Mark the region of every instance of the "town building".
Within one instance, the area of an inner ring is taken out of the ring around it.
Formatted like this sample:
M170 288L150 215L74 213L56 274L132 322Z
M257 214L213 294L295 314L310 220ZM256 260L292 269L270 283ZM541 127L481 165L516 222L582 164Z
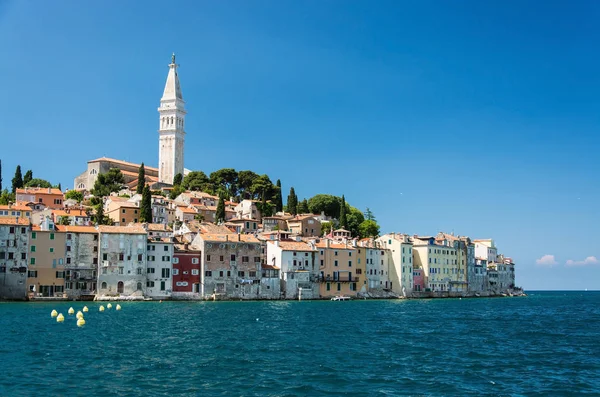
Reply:
M432 236L413 236L414 266L423 270L424 277L426 288L433 292L449 293L450 289L452 277L458 271L457 248L436 244L436 239Z
M270 216L268 217L263 217L262 220L263 227L263 231L267 232L281 230L287 230L287 222L286 218L279 216Z
M203 272L204 281L202 294L206 297L250 299L260 298L261 248L259 240L252 235L230 234L213 235L209 234L198 234L192 245L202 252L201 268Z
M258 200L253 200L245 199L238 203L234 209L238 219L248 219L257 221L260 225L262 219L262 215L260 211L257 206Z
M145 296L156 299L166 299L170 297L173 289L172 286L173 279L172 274L172 266L174 250L173 237L167 237L153 236L147 240L147 260L145 272L147 278Z
M175 62L175 54L173 54L165 86L158 110L159 114L159 182L169 185L173 184L174 177L178 174L184 175L184 150L185 128L185 103L183 99L177 69L178 65Z
M389 272L390 290L396 294L402 296L410 296L414 287L413 278L413 270L414 266L413 259L414 254L413 249L413 243L408 235L397 233L390 233L380 237L376 240L381 243L381 247L388 249L389 261Z
M11 218L9 219L21 218L29 220L31 219L32 209L28 206L20 203L12 205L11 204L7 205L0 205L0 218Z
M128 199L114 196L110 196L106 201L104 205L105 215L109 217L113 221L115 226L125 226L131 223L139 223L140 209L136 203L129 202Z
M66 208L59 210L53 210L52 212L53 220L55 224L62 224L65 218L69 219L69 225L83 226L87 226L91 225L91 211L82 209L70 208Z
M359 257L365 264L365 276L367 283L367 291L374 294L379 292L390 291L391 287L390 273L391 251L384 247L385 245L380 241L374 239L366 238L358 242Z
M321 223L315 219L314 215L299 215L291 219L287 219L288 230L294 233L304 237L317 237L321 236Z
M143 227L137 225L125 226L110 226L102 225L98 227L100 244L100 270L98 276L98 296L143 296L146 288L146 278L147 232Z
M88 299L94 296L97 290L98 265L99 245L99 234L97 229L92 226L68 226L56 225L55 228L65 235L65 259L64 263L65 283L65 289L64 291L69 299Z
M266 247L266 265L269 265L269 269L279 273L280 275L280 285L281 297L284 299L315 299L319 298L319 285L317 282L319 273L319 269L316 245L312 242L305 242L299 239L295 240L267 240Z
M319 269L319 274L318 278L320 293L321 297L346 296L356 296L360 289L364 283L364 267L359 267L357 263L357 251L352 243L333 241L329 239L322 239L316 244Z
M42 208L60 209L63 208L63 202L64 198L62 190L55 188L27 187L16 189L16 201L19 202L33 203Z
M135 191L137 185L138 173L140 164L104 157L96 159L87 162L87 169L81 174L74 179L74 189L80 191L92 191L99 174L109 173L107 172L113 168L119 169L123 175L125 184ZM158 169L144 165L146 183L153 184L158 181Z
M201 299L203 296L201 263L202 251L193 248L187 243L177 242L174 246L174 256L172 266L172 299Z
M33 225L30 236L30 245L29 264L27 278L28 293L32 297L63 297L65 290L65 275L66 233L57 229L51 218L47 217L39 226Z
M19 217L10 218L4 217L0 217L0 299L10 299L21 300L26 298L27 294L27 286L26 286L28 266L29 240L29 234L30 222L27 218Z
M449 292L467 292L468 288L467 275L468 277L468 267L469 251L468 247L470 243L470 239L441 232L436 237L436 244L449 247L452 247L456 249L456 257L451 261L457 266L450 268L451 271L449 275Z

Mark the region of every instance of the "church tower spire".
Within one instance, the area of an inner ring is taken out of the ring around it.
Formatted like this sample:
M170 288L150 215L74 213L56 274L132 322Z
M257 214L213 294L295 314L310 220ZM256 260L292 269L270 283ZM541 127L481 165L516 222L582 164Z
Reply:
M169 184L173 183L174 176L180 173L183 175L184 169L184 157L185 117L186 113L177 70L178 65L175 62L175 54L173 53L165 86L158 110L159 114L159 182Z

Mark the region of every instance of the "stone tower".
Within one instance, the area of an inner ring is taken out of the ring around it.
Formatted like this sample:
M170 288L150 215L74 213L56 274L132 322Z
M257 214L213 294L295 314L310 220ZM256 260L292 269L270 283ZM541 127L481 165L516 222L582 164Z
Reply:
M184 169L184 156L185 118L186 112L184 107L185 103L183 100L175 60L175 54L173 54L162 98L158 109L159 115L159 182L168 184L172 184L175 175L179 173L183 175Z

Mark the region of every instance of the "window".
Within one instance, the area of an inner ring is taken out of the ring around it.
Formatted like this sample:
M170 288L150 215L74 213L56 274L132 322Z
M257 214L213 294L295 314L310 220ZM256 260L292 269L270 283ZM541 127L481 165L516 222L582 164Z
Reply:
M225 272L221 271L219 273L219 277L223 277L224 273Z
M169 278L170 276L170 269L168 268L162 268L161 274L162 278Z
M330 283L328 283L330 282L326 283L326 290L329 291L330 291L331 287Z
M191 272L192 275L199 275L199 269L192 269ZM222 271L220 274L221 278L222 276Z
M211 261L211 255L207 255L206 257L206 261L209 262Z
M142 262L143 260L143 256L142 254L138 254L137 258L138 262Z
M170 256L163 256L162 259L162 261L170 262Z
M198 264L199 262L199 258L192 258L192 264Z
M10 260L14 259L14 253L10 252L8 254L8 259Z
M337 256L338 255L338 251L334 251L334 255Z
M169 250L169 248L166 244L164 247L164 251L168 252Z
M71 250L71 246L67 246L66 249L66 251L70 252Z
M338 267L336 266L338 266L338 262L336 259L334 262L334 266Z
M21 253L21 258L22 260L26 260L27 258L27 254L25 253Z
M245 274L244 271L238 271L238 277L244 277Z
M231 261L235 261L236 259L236 255L235 254L231 254Z
M124 274L124 267L119 267L118 270L118 274L120 274L120 275Z
M160 290L163 291L166 289L165 285L165 281L161 281L161 283Z
M154 287L155 284L154 281L147 281L147 287L152 288L150 287Z
M177 264L179 263L179 258L175 257L173 257L172 263Z
M37 271L30 271L32 270L28 271L28 277L31 278L37 278Z
M36 232L32 232L31 234L31 238L34 239L36 239L37 235L37 234Z
M324 265L324 260L321 259L320 262L320 266L323 267Z
M138 275L142 275L143 273L143 269L140 267L137 268L137 273Z
M65 278L65 272L63 271L56 271L56 278Z
M210 271L205 271L205 277L212 277L212 272Z
M101 289L107 289L107 284L106 282L102 282L101 287Z
M121 253L119 255L119 261L123 261L124 259L124 255L125 254Z
M155 268L147 268L147 273L150 274L154 274L155 272Z
M36 263L36 258L30 258L30 265L35 265Z
M12 226L10 227L9 228L9 234L14 234L15 232L15 228L16 227Z
M337 291L341 291L341 283L337 283Z
M254 278L256 277L256 272L254 271L250 271L249 273L249 277Z
M54 233L50 233L50 240L54 240Z
M31 247L31 252L36 252L36 247L37 246L33 245Z

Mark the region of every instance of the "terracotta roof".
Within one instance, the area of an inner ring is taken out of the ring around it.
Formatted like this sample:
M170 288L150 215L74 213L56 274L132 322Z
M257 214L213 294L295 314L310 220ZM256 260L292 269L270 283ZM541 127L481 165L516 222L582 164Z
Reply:
M316 249L311 248L311 247L308 243L301 241L300 242L294 241L279 241L279 246L282 250L287 251L316 251ZM276 242L270 241L268 242L271 244L276 245Z
M191 213L195 214L198 212L194 210L194 209L182 206L178 206L178 209L184 213Z
M161 238L155 237L150 237L146 240L150 243L155 242L168 243L170 244L174 242L171 238L167 237L159 237Z
M60 231L72 233L98 233L98 229L97 229L93 226L73 226L55 225L56 229Z
M259 222L258 220L254 219L238 218L234 218L236 219L231 219L227 222L234 223L243 223L247 221L250 222Z
M133 172L129 171L121 170L121 173L124 175L132 176L137 178L131 182L135 182L136 185L137 183L138 172ZM158 181L158 178L153 176L147 175L145 175L146 180L149 182L154 182Z
M124 226L115 226L99 225L98 229L100 233L126 234L146 234L144 228L138 225Z
M55 195L61 195L63 194L61 190L56 188L48 188L28 187L26 188L20 188L16 189L16 194L25 194L46 195L50 194ZM50 189L50 192L48 192L48 189Z
M68 217L91 217L83 210L68 210L70 211L62 210L53 210L52 212L55 216Z
M31 208L25 205L19 203L15 205L0 205L0 210L28 211L31 211Z
M0 225L19 225L28 226L30 225L30 221L28 219L20 217L19 218L7 217L0 217Z
M342 249L353 250L355 249L351 244L345 245L347 244L343 244L331 242L329 246L330 249ZM315 245L319 248L327 248L325 243L322 239L321 242L320 242Z
M91 163L105 161L114 163L124 165L134 166L138 168L140 167L140 164L133 163L120 160L113 159L111 158L101 157L103 158L100 158L88 161L88 163ZM147 170L152 170L158 172L158 168L149 167L145 165L144 164L144 168Z
M196 254L200 252L200 250L194 248L189 245L188 244L187 250L184 244L174 244L175 253L185 253Z
M252 235L244 234L239 234L235 235L231 234L200 234L199 237L206 242L230 242L234 243L236 242L255 243L259 243L258 239ZM238 242L238 236L240 240Z
M262 269L269 270L280 270L280 268L279 267L267 264L262 264L261 267Z
M151 223L147 224L147 230L152 231L171 231L171 228L164 224L160 224Z

